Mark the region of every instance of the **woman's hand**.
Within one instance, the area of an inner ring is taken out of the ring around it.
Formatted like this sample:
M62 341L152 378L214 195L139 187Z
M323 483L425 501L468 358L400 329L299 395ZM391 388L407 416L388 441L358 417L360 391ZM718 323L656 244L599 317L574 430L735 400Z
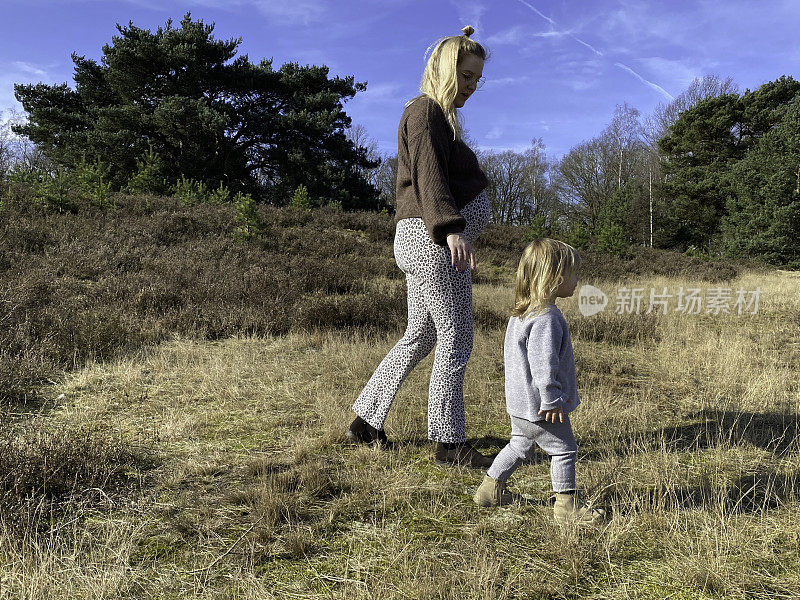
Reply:
M469 268L476 269L477 265L476 259L470 242L463 234L457 233L452 233L447 236L447 242L451 255L451 264L460 271L465 271Z

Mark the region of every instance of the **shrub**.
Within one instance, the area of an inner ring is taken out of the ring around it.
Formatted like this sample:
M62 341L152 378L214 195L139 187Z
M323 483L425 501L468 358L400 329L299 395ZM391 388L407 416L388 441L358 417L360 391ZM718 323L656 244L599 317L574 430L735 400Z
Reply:
M113 208L114 204L111 198L111 184L109 180L110 166L103 163L98 159L91 163L87 162L85 154L71 175L71 182L79 200L91 202L100 209Z
M590 235L588 227L582 222L579 222L573 226L565 237L564 241L580 251L588 248L590 243Z
M597 232L597 248L601 251L607 252L619 256L624 256L627 252L629 241L626 233L631 193L627 186L618 190L606 204L601 211Z
M13 184L21 185L28 189L30 198L33 202L47 207L56 209L60 212L74 212L77 207L70 194L72 183L70 175L65 169L58 167L53 172L42 169L30 169L16 168L10 172L8 179Z
M50 526L55 518L80 507L84 509L105 503L124 489L141 483L142 475L156 465L155 456L151 448L140 444L133 446L120 438L98 428L71 428L52 430L44 429L35 418L24 426L11 427L7 424L0 427L0 518L7 529L21 537L35 535Z
M539 214L532 219L531 223L527 228L523 237L523 242L528 243L538 238L549 237L549 232L545 225L545 215Z
M203 182L181 176L174 188L174 195L185 205L192 205L206 200L208 192L207 185Z
M263 224L260 220L255 202L249 194L243 194L239 191L234 198L234 205L236 209L236 228L233 236L240 241L248 241L263 230Z
M164 195L169 192L169 187L165 174L165 168L163 162L157 152L150 146L149 150L141 158L137 159L137 169L128 181L124 191L130 194L153 194Z
M292 207L305 210L310 210L312 205L306 186L301 184L296 189L290 203Z
M206 201L212 204L224 204L230 202L230 191L226 188L222 182L220 182L219 187L211 191L207 194Z

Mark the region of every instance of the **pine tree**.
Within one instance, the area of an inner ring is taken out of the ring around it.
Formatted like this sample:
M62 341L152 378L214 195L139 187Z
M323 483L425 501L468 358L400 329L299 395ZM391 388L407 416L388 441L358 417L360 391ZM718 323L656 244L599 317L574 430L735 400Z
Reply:
M117 26L118 34L103 49L101 63L73 53L75 89L62 85L15 85L15 93L27 114L27 123L13 127L17 133L28 136L54 162L68 169L78 165L83 155L94 156L112 167L111 180L114 189L122 189L140 169L138 162L151 149L161 158L165 176L173 185L181 176L215 185L223 180L231 190L257 193L284 204L301 182L307 185L311 195L323 203L340 202L345 209L378 208L378 191L362 176L363 171L378 165L344 136L352 121L343 110L343 103L367 87L350 76L328 78L328 67L287 63L275 71L271 59L252 64L246 55L236 56L241 39L219 40L213 36L214 25L192 20L188 13L176 29L170 20L155 32L132 25Z
M734 169L735 192L728 201L728 214L723 222L722 230L726 254L731 257L759 259L773 264L800 268L800 92L793 102L785 107L780 121L767 132L752 151Z
M630 209L630 198L633 192L629 186L624 186L618 190L606 204L601 212L597 229L597 246L600 250L618 255L624 255L627 251L630 241L627 231L627 221Z

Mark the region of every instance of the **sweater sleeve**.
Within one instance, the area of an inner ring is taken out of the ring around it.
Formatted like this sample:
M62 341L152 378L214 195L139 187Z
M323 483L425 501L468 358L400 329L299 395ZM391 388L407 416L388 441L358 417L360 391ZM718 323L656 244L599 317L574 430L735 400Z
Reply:
M563 331L559 320L548 315L534 320L529 333L527 351L533 385L539 392L541 410L552 410L564 405L567 400L567 396L557 378L560 366L560 360L559 356L563 337Z
M414 191L420 200L423 221L429 234L435 243L446 246L447 234L463 232L466 224L465 220L457 209L448 183L448 165L452 148L452 131L441 113L436 115L435 109L431 107L423 124L408 141Z

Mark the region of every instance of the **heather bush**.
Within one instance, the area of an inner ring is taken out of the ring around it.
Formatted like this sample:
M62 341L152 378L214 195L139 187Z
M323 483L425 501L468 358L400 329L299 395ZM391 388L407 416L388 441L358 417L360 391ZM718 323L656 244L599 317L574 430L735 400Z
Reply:
M399 330L406 322L405 278L393 256L394 219L388 214L345 212L326 207L307 211L249 204L245 216L264 226L251 227L247 245L233 239L246 224L236 205L202 202L189 206L177 197L119 195L113 212L92 203L81 206L80 212L54 214L50 207L28 202L25 189L16 189L0 212L0 402L30 402L39 383L61 369L72 369L91 359L107 359L180 334L209 340L242 334L279 335L295 330L355 328L373 332ZM738 273L735 264L709 261L649 249L639 249L629 260L585 250L583 281L590 282L661 274L722 282ZM476 244L480 264L474 282L509 286L525 243L523 228L490 225ZM606 316L576 327L576 335L585 339L626 343L649 336L653 322L628 316L623 319ZM475 320L479 328L499 328L507 320L503 311L477 307Z
M157 464L152 444L132 443L111 432L95 427L48 428L39 419L31 419L13 426L7 423L0 426L0 522L6 532L12 532L20 538L29 538L46 531L56 518L74 512L80 516L87 514L93 507L112 506L115 498L132 487L141 485L142 477Z
M106 359L164 339L175 333L212 339L240 334L283 334L297 328L357 326L373 330L396 328L405 317L404 289L391 289L381 299L370 292L369 282L373 277L399 278L388 243L375 247L367 235L345 229L320 230L320 226L275 228L268 234L254 234L251 245L238 245L231 235L237 226L234 206L203 203L184 207L178 199L119 196L119 209L110 214L92 206L78 214L63 213L56 219L46 211L15 213L5 210L0 223L0 347L0 401L29 402L38 383L60 369L72 369L90 359ZM316 295L336 297L325 300L308 299ZM367 227L371 217L365 223L349 222L354 226ZM275 213L266 208L265 217Z

